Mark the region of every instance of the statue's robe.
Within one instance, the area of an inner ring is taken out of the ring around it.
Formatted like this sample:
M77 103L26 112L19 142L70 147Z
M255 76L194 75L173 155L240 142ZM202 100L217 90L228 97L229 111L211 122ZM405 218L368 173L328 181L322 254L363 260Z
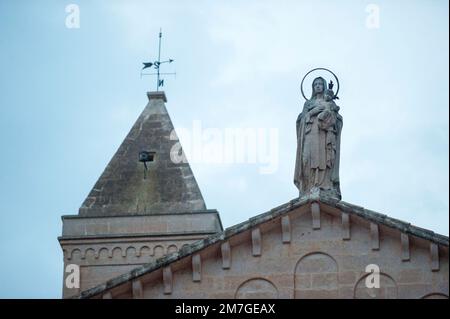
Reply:
M311 115L310 112L320 103L324 103L316 100L309 100L305 102L304 108L297 120L297 149L295 170L294 177L294 183L300 191L300 195L306 194L315 187L322 189L334 191L332 192L340 198L339 173L340 138L343 121L341 116L336 111L332 111L332 125L327 129L321 128L321 123L319 123L318 114ZM332 101L326 103L333 103L334 109L339 109ZM331 117L326 117L328 121Z

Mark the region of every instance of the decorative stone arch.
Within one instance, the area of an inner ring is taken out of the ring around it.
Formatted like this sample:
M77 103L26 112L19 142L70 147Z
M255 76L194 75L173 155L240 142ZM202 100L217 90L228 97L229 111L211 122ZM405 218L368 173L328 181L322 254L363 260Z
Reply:
M235 299L278 299L278 290L276 286L272 282L267 279L263 278L252 278L243 282L238 288L235 293Z
M83 259L85 259L85 258L90 256L91 257L95 257L95 252L94 248L90 247L85 249L83 255Z
M140 247L139 252L139 256L146 257L146 256L150 256L152 255L152 251L148 245L144 245Z
M73 249L70 253L70 258L68 259L73 259L75 254L78 253L78 254L81 259L81 250L77 248Z
M172 244L168 246L167 249L167 254L174 253L172 252L176 252L178 251L178 247L174 244Z
M162 245L158 245L154 247L153 251L153 255L156 259L161 257L165 255L165 250L163 246Z
M125 255L128 257L138 257L138 251L134 246L130 246L126 248Z
M420 299L449 299L449 296L443 293L437 292L433 293L430 293L421 297Z
M101 247L97 252L95 256L95 258L105 258L109 256L109 252L107 247Z
M294 272L294 299L307 299L311 298L316 299L323 299L338 298L338 264L333 257L326 253L318 251L309 253L300 258L295 267Z
M118 246L113 247L110 251L110 258L113 258L115 254L115 251L119 251L119 253L120 251L119 256L123 256L123 252L122 247Z
M366 288L365 279L372 273L366 273L357 281L355 285L353 294L355 299L398 299L398 289L397 284L393 277L385 273L380 272L380 288Z

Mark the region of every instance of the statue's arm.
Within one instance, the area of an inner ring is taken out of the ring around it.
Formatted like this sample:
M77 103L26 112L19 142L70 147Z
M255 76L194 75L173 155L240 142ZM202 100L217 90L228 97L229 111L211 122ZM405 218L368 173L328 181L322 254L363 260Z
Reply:
M321 106L318 106L309 111L310 116L314 116L320 113L325 110L325 107L323 105L319 105Z
M297 127L298 126L303 117L306 115L309 109L308 106L308 101L306 101L303 108L302 112L298 115L296 123L297 123Z

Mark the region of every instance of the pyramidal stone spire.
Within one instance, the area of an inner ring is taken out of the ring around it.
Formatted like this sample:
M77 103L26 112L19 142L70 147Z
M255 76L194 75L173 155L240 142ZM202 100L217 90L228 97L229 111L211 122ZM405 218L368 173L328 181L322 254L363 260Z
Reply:
M179 142L169 115L165 106L166 98L164 91L147 92L149 102L145 108L79 209L79 216L109 216L167 214L183 213L207 209L205 203L189 164L185 162L177 163L171 160L171 150ZM146 164L138 159L142 151L150 155ZM174 148L180 152L180 148Z
M147 92L149 102L79 209L78 215L62 215L62 236L58 237L64 256L63 297L68 298L117 276L128 272L137 267L154 261L163 256L223 230L219 212L213 209L207 209L201 193L188 163L177 159L184 158L181 147L165 105L166 100L165 92ZM77 287L66 284L74 265L78 265L81 279Z

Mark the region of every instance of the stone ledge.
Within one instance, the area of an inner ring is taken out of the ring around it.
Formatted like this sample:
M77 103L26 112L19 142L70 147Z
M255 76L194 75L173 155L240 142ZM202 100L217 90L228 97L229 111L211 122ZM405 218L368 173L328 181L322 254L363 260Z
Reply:
M83 238L121 236L130 236L130 234L138 236L154 234L159 236L163 234L170 235L181 234L215 233L223 230L221 221L218 212L214 210L208 211L201 211L193 213L177 214L144 215L124 216L108 216L95 217L91 216L87 217L81 216L63 216L63 230L61 238Z
M162 99L166 104L167 102L167 98L164 91L154 91L150 92L147 92L147 96L149 100L156 99Z
M79 219L100 218L123 217L134 217L139 218L147 216L165 216L174 214L175 213L160 213L144 214L126 213L114 215L86 215L88 216L80 215L62 215L61 218L64 222L64 219ZM176 215L189 215L196 214L215 213L219 216L219 212L215 209L207 209L205 210L200 210L180 212L177 212Z
M72 240L79 240L102 239L109 239L138 238L167 237L171 237L178 236L182 237L188 235L211 235L217 233L217 232L190 231L190 232L166 233L149 233L131 234L133 233L128 234L108 235L97 235L75 236L59 236L58 239L59 241Z

